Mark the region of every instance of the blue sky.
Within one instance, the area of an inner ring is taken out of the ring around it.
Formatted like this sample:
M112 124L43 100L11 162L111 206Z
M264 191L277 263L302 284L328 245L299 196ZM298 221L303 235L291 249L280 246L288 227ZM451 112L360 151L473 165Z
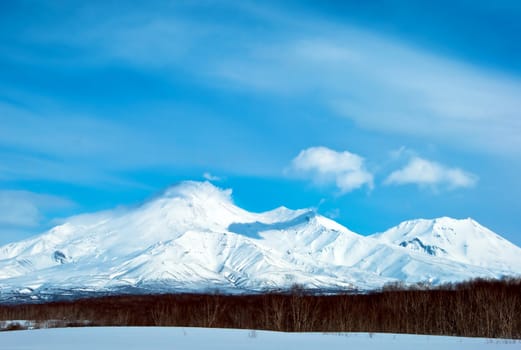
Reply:
M516 1L446 1L428 2L383 0L370 2L304 1L265 2L165 1L136 2L4 1L0 5L0 243L15 241L40 232L72 214L140 203L179 181L211 179L217 186L233 189L236 202L248 210L261 211L284 205L294 208L313 207L363 235L381 231L410 218L448 216L462 218L471 217L519 245L521 241L521 182L521 5Z

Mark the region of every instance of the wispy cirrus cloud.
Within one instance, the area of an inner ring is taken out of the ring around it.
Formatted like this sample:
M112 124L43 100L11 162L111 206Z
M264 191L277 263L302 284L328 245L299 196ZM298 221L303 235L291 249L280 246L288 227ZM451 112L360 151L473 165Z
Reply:
M45 212L67 208L74 206L73 202L64 198L52 195L35 193L34 192L15 190L0 190L0 227L30 228L39 226L45 218Z
M47 180L70 183L94 185L118 184L126 186L139 187L143 185L124 177L125 172L147 169L177 169L181 167L196 168L201 167L225 168L231 172L274 173L278 168L270 168L264 163L260 165L258 161L272 156L261 152L256 146L246 143L261 137L232 120L219 120L211 115L199 115L192 119L190 115L197 112L185 110L179 118L161 116L144 118L136 116L131 124L125 118L110 118L82 113L33 100L33 96L27 94L24 100L26 107L0 100L0 180ZM245 152L231 152L239 148Z
M203 174L203 178L209 181L213 181L214 182L223 180L221 178L221 177L214 175L209 172L204 172Z
M271 43L258 42L245 57L232 57L225 61L220 61L215 74L223 79L233 82L240 88L248 88L273 94L304 96L321 104L340 116L349 119L364 129L422 139L460 149L465 149L484 154L516 155L521 153L521 140L518 136L521 132L521 80L499 73L408 46L393 39L347 26L340 26L335 29L316 22L310 22L307 28L315 28L314 32L323 34L310 34L305 28L299 35Z
M478 177L474 174L455 167L449 167L442 164L415 156L411 158L409 162L402 168L393 172L385 179L384 184L391 185L400 185L413 184L423 186L437 187L442 186L452 189L459 188L467 188L474 187L478 181Z
M76 203L64 197L43 193L39 193L21 190L0 190L0 244L19 240L41 232L53 224L57 222L56 215L61 216L64 212L68 212L75 209Z
M346 151L337 151L324 147L312 147L302 150L292 161L288 171L294 175L308 179L319 185L334 186L343 194L350 192L361 187L366 186L371 190L373 187L373 176L365 167L365 162L363 158L356 154Z
M110 19L101 19L93 14L105 8L87 6L83 12L78 10L74 23L69 23L66 32L60 26L23 32L38 44L71 48L81 67L109 66L115 63L141 71L154 72L174 80L185 73L198 83L219 90L233 90L273 96L295 96L327 109L333 114L352 121L359 127L368 130L422 139L456 148L465 148L481 153L516 155L521 152L521 126L520 109L521 81L516 78L414 47L398 40L348 23L327 22L311 15L299 14L298 20L287 16L277 6L246 3L239 6L223 6L218 9L226 16L237 15L239 20L223 23L203 14L214 12L215 8L177 4L164 7L160 13L156 7L143 11L130 7ZM55 65L71 64L69 58L56 55L51 63ZM263 34L249 29L247 23L263 24ZM299 116L285 116L296 120Z

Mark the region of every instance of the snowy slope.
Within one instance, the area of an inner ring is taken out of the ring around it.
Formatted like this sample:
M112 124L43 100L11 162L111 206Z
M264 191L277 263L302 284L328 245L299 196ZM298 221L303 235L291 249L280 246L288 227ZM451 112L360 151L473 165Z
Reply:
M383 234L366 237L356 234L341 225L310 210L291 210L283 207L264 213L252 213L238 207L233 203L230 190L222 190L207 182L185 182L167 190L161 195L137 207L77 216L39 236L0 248L0 299L21 295L36 298L45 293L52 295L83 291L205 291L217 289L228 292L253 291L291 287L295 283L318 289L374 289L393 281L438 283L464 280L476 277L497 277L519 273L521 249L473 222L468 225L477 229L462 231L458 222L446 219L441 232L429 230L429 224L402 225ZM413 247L418 240L432 247L434 255ZM461 232L454 239L448 228ZM479 258L485 251L490 257L483 262ZM503 256L505 246L509 251Z
M502 271L516 271L521 272L521 249L470 218L461 220L445 217L430 220L422 219L403 222L397 226L382 233L371 236L382 242L398 245L416 252L420 252L427 255L441 257L466 264Z
M158 327L83 327L77 328L46 329L0 333L0 342L2 349L47 350L75 350L108 349L112 350L151 349L184 349L197 350L201 349L228 350L241 349L262 350L266 349L275 350L297 349L302 350L323 348L332 350L337 349L358 349L373 350L382 349L391 350L396 349L403 350L412 349L435 350L442 349L446 350L519 349L521 344L514 340L414 335L401 334L357 333L289 333L227 329Z

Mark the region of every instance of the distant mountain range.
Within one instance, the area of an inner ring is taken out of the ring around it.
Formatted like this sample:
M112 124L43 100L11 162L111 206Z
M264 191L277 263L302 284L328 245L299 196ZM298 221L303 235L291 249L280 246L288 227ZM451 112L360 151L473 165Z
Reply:
M75 296L92 293L214 292L238 293L291 288L295 283L311 289L328 291L373 290L393 282L437 284L462 281L478 277L493 278L521 275L521 248L515 245L471 219L458 220L446 217L429 220L420 219L405 222L384 232L368 236L359 235L339 224L308 209L292 210L282 207L263 213L249 212L233 204L230 190L222 190L207 182L184 182L166 190L162 195L134 208L118 209L76 216L36 237L0 247L0 301L25 299L32 300Z

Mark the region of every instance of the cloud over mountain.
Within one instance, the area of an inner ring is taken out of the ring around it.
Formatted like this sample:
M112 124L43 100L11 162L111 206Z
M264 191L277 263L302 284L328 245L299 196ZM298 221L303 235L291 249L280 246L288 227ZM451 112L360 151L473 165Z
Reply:
M292 161L291 166L291 171L297 175L311 180L315 183L321 185L333 185L339 189L341 193L346 193L365 186L371 189L373 188L373 176L365 167L365 159L358 155L347 151L337 151L324 147L311 147L301 151Z
M413 157L406 166L391 173L386 179L384 183L390 185L399 185L412 184L430 186L446 186L449 188L467 188L475 186L478 180L477 176L471 173L465 171L459 168L452 167L448 167L439 163L418 157Z

